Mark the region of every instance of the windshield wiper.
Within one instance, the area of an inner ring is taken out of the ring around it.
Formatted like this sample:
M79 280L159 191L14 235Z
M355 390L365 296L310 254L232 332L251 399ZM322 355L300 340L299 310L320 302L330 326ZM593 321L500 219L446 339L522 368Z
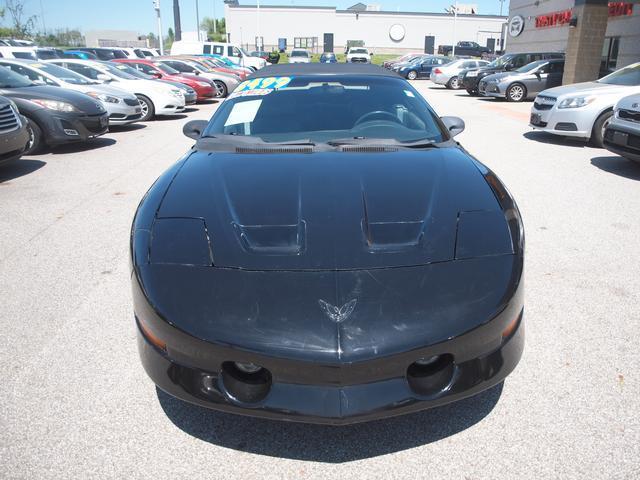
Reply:
M378 138L356 137L348 138L336 139L326 142L328 145L335 146L364 145L377 146L387 146L409 148L439 148L438 142L428 138L424 138L406 142L390 138Z
M234 134L218 134L216 135L210 135L199 137L202 139L212 139L219 140L223 143L229 143L245 145L276 146L315 146L316 144L309 139L304 139L281 142L265 142L262 138L253 136Z

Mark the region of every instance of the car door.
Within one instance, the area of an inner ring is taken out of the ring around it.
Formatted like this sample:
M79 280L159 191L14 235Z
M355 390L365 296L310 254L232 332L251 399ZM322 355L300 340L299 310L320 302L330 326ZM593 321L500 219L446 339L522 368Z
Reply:
M549 63L546 63L537 68L535 71L528 74L519 81L525 85L527 92L527 97L533 97L539 92L546 88L547 80L549 73Z
M564 70L564 61L557 62L551 62L549 65L549 73L547 79L547 83L544 89L547 89L562 85L563 76Z

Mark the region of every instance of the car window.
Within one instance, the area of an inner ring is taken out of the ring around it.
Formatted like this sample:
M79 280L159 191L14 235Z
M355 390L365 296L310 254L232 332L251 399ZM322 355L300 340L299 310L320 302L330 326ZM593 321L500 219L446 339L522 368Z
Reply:
M564 69L564 62L553 62L548 65L548 69L549 73L563 73Z
M36 58L34 53L30 52L12 52L14 57L16 58L23 59L28 59L35 60Z
M477 65L475 61L466 61L462 63L462 68L473 68Z
M640 62L632 65L622 68L596 81L599 83L628 86L640 86Z
M513 68L519 68L525 65L526 64L527 56L525 55L517 55L512 59L510 63L515 67Z
M224 47L220 45L215 45L211 48L213 48L213 53L217 54L218 55L223 55L225 54L224 49Z
M211 45L205 44L203 47L203 53L206 54L210 54L212 53L211 49Z
M143 58L145 57L143 53L140 49L134 49L134 51L135 55L139 58Z
M332 139L361 137L390 139L401 141L428 139L438 142L444 140L445 136L436 115L420 94L399 77L340 76L332 77L330 84L319 82L317 75L263 79L262 83L284 82L280 88L270 90L268 94L237 96L223 102L204 132L204 136L214 136L218 134L255 136L265 141L286 141L304 139L315 141L327 141ZM261 79L252 80L256 86L261 85ZM252 84L246 83L244 88ZM316 114L308 115L312 111Z
M29 79L25 77L14 72L7 68L0 67L0 88L14 88L29 87L34 85Z
M41 84L56 85L57 87L57 84L38 72L20 65L10 64L0 64L1 65L8 68L14 72L23 76L34 82Z
M80 64L72 63L66 63L62 65L67 68L79 74L91 79L96 80L98 79L98 75L102 73L98 70L89 66Z
M136 63L134 64L130 64L128 65L133 65L137 70L141 71L146 74L151 75L153 75L159 73L156 68L147 64L141 63Z
M486 61L478 61L476 62L478 67L483 67L489 65L490 62Z

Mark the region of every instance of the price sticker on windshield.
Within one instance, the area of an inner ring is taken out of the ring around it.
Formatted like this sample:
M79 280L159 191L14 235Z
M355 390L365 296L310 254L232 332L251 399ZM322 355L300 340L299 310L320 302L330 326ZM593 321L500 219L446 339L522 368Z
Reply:
M267 90L265 89L274 90L286 88L293 78L294 77L266 77L264 78L258 78L245 81L238 85L234 92L250 91L257 90Z

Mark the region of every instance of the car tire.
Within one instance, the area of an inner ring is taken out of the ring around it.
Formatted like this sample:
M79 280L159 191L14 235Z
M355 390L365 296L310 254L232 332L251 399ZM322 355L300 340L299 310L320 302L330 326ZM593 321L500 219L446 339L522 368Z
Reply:
M145 96L140 94L136 94L141 106L142 110L142 116L139 121L148 121L154 118L155 114L155 108L153 102L149 98Z
M527 91L525 86L520 83L514 83L507 88L506 93L506 99L510 102L521 102L525 100L527 96Z
M407 73L407 77L406 78L410 80L414 80L417 79L417 72L412 70Z
M460 83L459 85L459 80L457 76L453 76L447 83L446 86L447 88L456 90L461 88Z
M613 115L613 110L609 110L602 113L596 120L594 124L590 140L591 144L596 147L604 148L603 140L604 138L604 132Z
M22 155L31 155L39 153L43 149L44 145L44 140L42 130L37 123L33 120L27 117L27 130L29 134L29 140L25 149Z
M228 90L226 84L223 82L218 80L214 80L214 82L216 86L216 93L215 98L224 98L228 95Z
M470 89L466 89L467 93L471 96L478 96L478 92L476 90Z

